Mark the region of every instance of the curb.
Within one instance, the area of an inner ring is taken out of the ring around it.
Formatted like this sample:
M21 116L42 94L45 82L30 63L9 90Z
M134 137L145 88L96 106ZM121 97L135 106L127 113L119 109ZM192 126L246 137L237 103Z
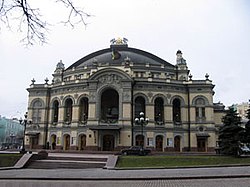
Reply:
M177 167L179 166L173 167L147 167L149 168L145 167L144 168L140 167L133 167L121 168L115 167L112 169L117 170L146 170L163 169L182 169L199 168L213 168L230 167L239 167L250 166L250 164L233 164L229 165L211 165L195 166L189 166Z
M0 181L3 180L37 180L48 181L59 180L59 179L62 181L83 181L81 180L88 181L94 181L92 180L99 181L111 181L109 180L115 181L119 181L142 180L147 180L145 181L154 180L182 180L209 179L226 179L231 178L229 179L236 178L250 178L250 175L248 174L244 175L230 175L214 176L208 175L210 176L188 176L170 177L137 177L139 178L131 177L126 178L120 177L108 177L102 178L98 177L98 178L93 177L77 178L65 178L55 177L51 178L31 177L16 177L10 178L12 177L1 178L0 176Z

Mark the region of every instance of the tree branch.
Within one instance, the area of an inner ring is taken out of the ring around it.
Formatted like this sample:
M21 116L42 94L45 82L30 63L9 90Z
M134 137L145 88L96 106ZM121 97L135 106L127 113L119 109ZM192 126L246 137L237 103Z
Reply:
M65 24L63 25L67 25L69 24L73 29L74 27L74 25L81 23L86 27L87 25L86 21L85 23L86 18L90 17L91 15L85 12L80 8L79 8L74 5L72 0L58 0L55 2L59 2L63 3L66 8L70 10L69 11L68 17L66 21L63 21L61 22Z
M20 41L27 45L33 45L36 43L42 44L47 43L47 38L48 28L49 24L43 19L39 8L35 8L31 7L27 0L1 0L0 5L0 20L7 28L11 29L10 19L17 19L21 22L19 22L18 30L21 32L26 32L25 37ZM92 15L85 13L82 8L79 8L74 5L73 0L57 0L54 2L61 2L69 11L67 20L63 22L66 25L70 25L73 29L75 25L81 23L86 27L87 23L86 24L85 20Z

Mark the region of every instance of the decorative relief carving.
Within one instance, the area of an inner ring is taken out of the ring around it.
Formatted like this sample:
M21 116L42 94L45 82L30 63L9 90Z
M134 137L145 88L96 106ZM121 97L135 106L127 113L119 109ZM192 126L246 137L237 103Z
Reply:
M171 94L169 93L166 94L168 100L169 99L171 98Z
M94 92L90 92L89 96L89 100L93 102L94 100L95 102L96 94L95 92Z
M131 101L131 93L129 92L124 92L123 95L123 101Z
M74 94L74 97L75 99L78 98L79 95L77 94L78 93Z
M118 75L114 74L106 74L102 76L98 79L100 83L105 84L120 84L122 77Z
M150 92L147 94L151 99L153 95L153 94L154 93Z

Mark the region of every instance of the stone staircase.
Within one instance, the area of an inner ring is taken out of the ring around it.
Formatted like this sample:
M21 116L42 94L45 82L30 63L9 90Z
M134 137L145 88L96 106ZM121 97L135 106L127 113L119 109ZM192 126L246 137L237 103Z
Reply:
M61 169L65 168L70 169L77 169L98 168L103 168L106 166L108 159L110 155L87 154L80 154L60 153L49 153L47 158L45 159L33 160L26 165L26 168L35 169Z

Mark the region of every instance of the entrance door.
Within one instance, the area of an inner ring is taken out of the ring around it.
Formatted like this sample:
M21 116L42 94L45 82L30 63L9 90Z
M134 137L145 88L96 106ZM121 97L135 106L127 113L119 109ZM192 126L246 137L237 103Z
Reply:
M79 140L79 144L78 147L79 145L79 150L84 150L86 146L86 135L81 135L80 134L79 138L78 142Z
M206 152L206 139L204 138L198 138L197 141L197 151L200 152Z
M30 149L36 149L38 144L38 137L36 136L31 136L29 137L30 145Z
M180 136L176 136L174 139L174 149L176 152L180 152L180 140L181 140Z
M51 146L52 150L56 149L56 135L52 134L54 135L51 135L51 145L52 147Z
M70 146L70 136L68 135L64 135L64 150L69 150Z
M163 136L159 135L157 136L156 137L156 151L163 151Z
M103 138L103 151L113 151L114 149L114 136L112 135L104 135Z
M144 136L142 135L137 135L136 138L136 146L140 146L144 147Z

